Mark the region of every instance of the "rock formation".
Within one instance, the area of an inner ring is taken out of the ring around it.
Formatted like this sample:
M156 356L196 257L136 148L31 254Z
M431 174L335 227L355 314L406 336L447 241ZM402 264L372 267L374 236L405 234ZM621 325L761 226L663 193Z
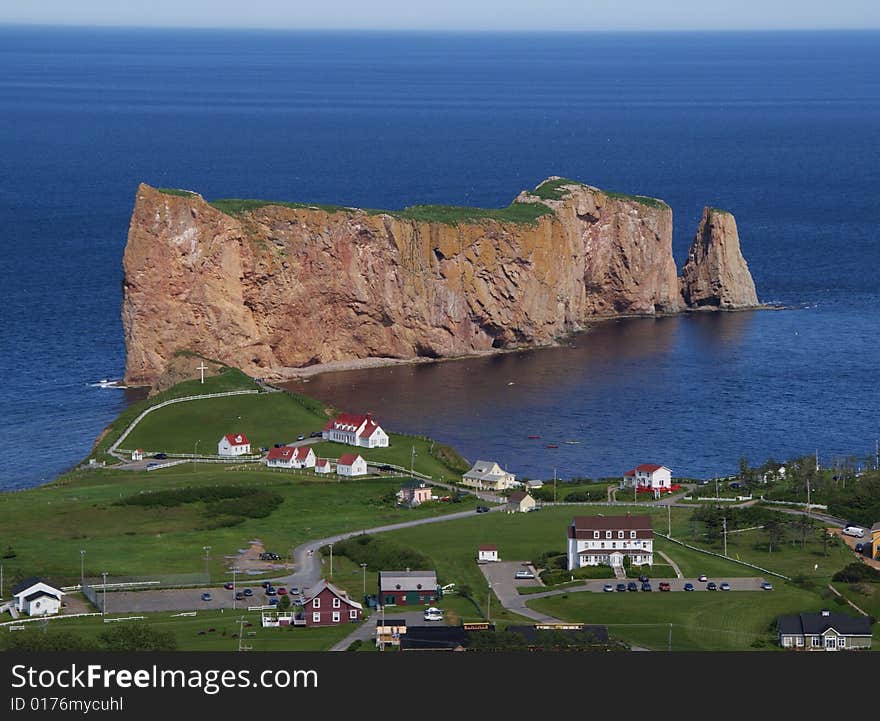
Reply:
M723 274L739 251L736 231L707 236L705 253L692 253L691 278L679 284L672 252L672 210L660 200L609 193L572 181L552 177L502 210L416 208L398 212L232 201L211 205L196 193L139 187L124 257L124 299L122 315L127 350L126 383L149 384L159 377L176 351L186 350L230 364L256 376L281 377L287 369L337 361L379 357L400 359L449 357L505 348L545 345L595 319L617 315L674 313L702 303L682 299L719 296L717 307L733 307L741 296L738 267L735 291Z
M741 253L736 222L733 215L725 211L706 207L703 212L696 236L690 248L688 259L683 269L681 280L681 289L684 302L689 308L707 308L735 309L758 306L758 301L755 286L746 262Z

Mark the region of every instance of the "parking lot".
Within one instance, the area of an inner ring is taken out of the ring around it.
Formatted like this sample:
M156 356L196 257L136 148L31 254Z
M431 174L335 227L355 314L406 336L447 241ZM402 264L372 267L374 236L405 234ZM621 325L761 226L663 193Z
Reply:
M188 611L206 609L239 609L268 604L268 598L264 593L264 589L258 584L253 586L239 585L237 590L242 591L247 587L252 589L254 595L234 602L233 592L222 587L204 588L150 590L133 591L108 591L106 598L106 613L133 613L179 611ZM202 595L205 591L211 594L211 601L202 601ZM99 598L104 596L98 591Z

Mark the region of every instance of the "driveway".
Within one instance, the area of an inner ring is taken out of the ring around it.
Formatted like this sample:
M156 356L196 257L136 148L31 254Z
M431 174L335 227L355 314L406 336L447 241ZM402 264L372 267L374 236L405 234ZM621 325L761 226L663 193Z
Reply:
M383 618L382 613L374 611L366 621L360 624L353 632L330 648L329 651L345 651L352 642L359 639L365 643L375 644L376 627L377 621ZM384 616L385 620L404 619L408 628L417 626L438 625L445 625L445 621L428 622L424 620L423 610L415 611L399 611L393 607L385 609Z

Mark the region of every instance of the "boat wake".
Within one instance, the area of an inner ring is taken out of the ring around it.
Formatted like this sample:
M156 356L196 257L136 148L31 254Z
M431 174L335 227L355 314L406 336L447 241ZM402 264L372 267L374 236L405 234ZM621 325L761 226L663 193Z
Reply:
M92 383L85 384L89 387L104 388L125 389L126 387L122 381L118 380L102 379L102 380Z

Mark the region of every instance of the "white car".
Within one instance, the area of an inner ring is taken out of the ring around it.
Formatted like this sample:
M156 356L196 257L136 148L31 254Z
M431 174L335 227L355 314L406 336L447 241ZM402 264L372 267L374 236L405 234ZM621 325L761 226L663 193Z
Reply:
M443 610L433 607L429 607L431 608L426 609L423 615L425 621L438 621L443 620Z

